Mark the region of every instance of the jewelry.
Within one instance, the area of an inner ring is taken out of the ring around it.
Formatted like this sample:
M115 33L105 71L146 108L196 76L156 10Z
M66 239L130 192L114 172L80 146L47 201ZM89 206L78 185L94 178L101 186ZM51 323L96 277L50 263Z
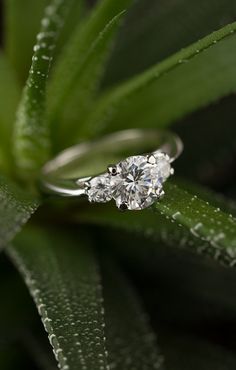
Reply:
M135 129L133 130L127 130L108 135L93 142L82 143L67 149L62 152L43 167L41 174L41 188L44 192L64 196L76 197L86 195L90 202L104 203L114 199L118 208L122 210L140 210L148 207L164 196L163 184L174 171L171 164L181 153L183 149L183 144L179 137L175 134L168 131L154 130ZM111 160L114 164L106 166ZM141 152L145 154L137 154Z

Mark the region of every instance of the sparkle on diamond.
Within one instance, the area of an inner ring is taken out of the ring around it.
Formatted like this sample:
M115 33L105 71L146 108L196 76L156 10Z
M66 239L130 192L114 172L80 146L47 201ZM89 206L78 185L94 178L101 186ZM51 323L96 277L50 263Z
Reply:
M90 186L88 190L87 191L88 198L90 202L101 202L103 203L111 200L112 198L110 182L110 176L107 174L103 175L102 175L92 178L90 181Z
M134 156L128 158L117 165L117 175L112 177L111 184L113 192L113 197L115 200L118 208L125 203L130 210L137 210L145 208L151 205L157 198L156 191L162 188L162 184L170 174L170 164L164 155L157 158L157 163L155 164L148 163L147 156Z

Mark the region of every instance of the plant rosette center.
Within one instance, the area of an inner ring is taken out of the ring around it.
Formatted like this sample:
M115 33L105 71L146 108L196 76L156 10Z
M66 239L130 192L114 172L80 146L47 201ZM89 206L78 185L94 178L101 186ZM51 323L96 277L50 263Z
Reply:
M89 186L87 192L88 198L90 202L107 202L114 199L118 208L122 210L128 209L131 210L140 210L150 206L164 194L163 189L163 184L173 171L170 162L169 156L161 152L153 155L136 156L132 156L108 168L108 173L97 176L93 178L89 181Z

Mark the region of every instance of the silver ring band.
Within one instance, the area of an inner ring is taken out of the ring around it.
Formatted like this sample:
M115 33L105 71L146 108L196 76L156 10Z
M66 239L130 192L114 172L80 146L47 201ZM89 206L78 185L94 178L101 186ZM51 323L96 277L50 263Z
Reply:
M107 201L104 197L93 198L90 193L91 181L94 179L103 180L104 184L100 184L100 188L104 187L109 175L113 183L107 187L115 187L114 181L115 175L114 170L115 166L119 167L119 175L121 178L121 168L125 160L132 158L137 168L145 158L148 162L147 166L141 164L144 171L143 175L147 174L151 171L150 178L155 177L154 172L158 170L158 166L155 162L165 159L170 164L180 155L183 149L183 145L181 139L175 134L168 131L132 129L118 132L106 136L95 141L87 142L76 145L65 150L45 165L41 172L40 185L43 192L63 196L76 197L84 195L88 195L90 201ZM117 165L109 165L111 163L117 163ZM139 165L135 162L139 161ZM108 166L108 171L105 171ZM174 171L170 170L171 174Z

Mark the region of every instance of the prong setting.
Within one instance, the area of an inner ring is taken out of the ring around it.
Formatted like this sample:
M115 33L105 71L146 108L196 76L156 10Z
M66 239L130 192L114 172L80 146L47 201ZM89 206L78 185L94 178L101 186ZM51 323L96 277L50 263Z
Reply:
M87 191L91 189L91 185L90 181L86 181L84 184L85 187Z
M158 199L162 199L164 197L165 193L163 189L162 188L158 188L156 191L156 195Z
M122 212L127 210L128 209L128 205L124 202L119 205L119 210L122 211Z
M115 165L109 165L107 168L108 174L110 174L112 176L116 176L117 174L117 166Z
M147 162L150 164L155 165L157 161L155 156L151 154L151 156L150 154L147 158Z

